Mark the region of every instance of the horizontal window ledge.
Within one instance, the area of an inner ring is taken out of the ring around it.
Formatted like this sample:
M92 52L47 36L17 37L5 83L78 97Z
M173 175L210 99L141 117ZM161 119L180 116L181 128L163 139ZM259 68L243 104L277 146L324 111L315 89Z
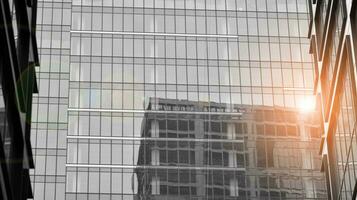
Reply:
M241 167L220 167L204 166L200 167L186 166L173 166L145 165L101 165L81 164L66 164L66 167L85 168L98 168L127 169L160 169L164 170L166 169L171 170L169 169L178 170L213 170L232 171L246 171L246 169Z
M183 37L204 37L223 38L239 38L239 36L237 35L229 35L209 34L199 34L179 33L165 33L145 32L131 32L111 31L92 31L74 30L69 31L72 33L95 34L100 34L119 35L131 35L150 36L164 36Z
M244 114L240 112L209 112L181 111L174 111L154 110L140 110L120 109L103 109L83 108L69 108L68 111L85 112L100 112L119 113L140 113L144 114L148 113L153 114L174 114L181 115L179 114L198 115L214 115L237 116L241 116Z
M207 142L207 143L211 142L230 143L244 143L244 140L228 139L220 139L192 138L177 138L149 137L115 137L91 136L76 136L70 135L72 136L67 136L67 139L80 139L99 140L116 140L135 141L164 141L164 142L168 141L187 142Z

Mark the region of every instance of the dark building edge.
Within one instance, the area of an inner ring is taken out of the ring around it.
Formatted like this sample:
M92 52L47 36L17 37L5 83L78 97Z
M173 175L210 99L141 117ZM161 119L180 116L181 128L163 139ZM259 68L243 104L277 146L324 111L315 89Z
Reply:
M8 157L5 154L5 141L0 141L0 198L6 200L18 200L22 199L33 198L29 173L29 169L34 168L30 139L32 98L33 93L37 91L35 72L35 66L39 66L39 61L36 40L36 30L37 0L15 0L11 1L3 0L0 3L0 12L1 16L0 20L0 52L1 72L0 70L1 84L5 106L3 114L8 126L10 144ZM11 12L10 8L12 5L16 12ZM16 28L12 25L16 22ZM16 39L14 32L17 32ZM13 17L11 13L15 13Z

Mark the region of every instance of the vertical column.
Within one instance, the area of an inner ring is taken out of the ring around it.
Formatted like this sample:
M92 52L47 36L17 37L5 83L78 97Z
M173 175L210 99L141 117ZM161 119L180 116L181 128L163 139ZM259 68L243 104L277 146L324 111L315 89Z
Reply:
M154 195L159 195L160 193L160 181L158 177L153 177L151 183L151 187L152 189L151 194Z
M159 154L159 150L155 149L152 149L151 154L151 165L155 166L160 165Z
M158 178L156 173L154 174L153 172L151 179L151 194L154 195L159 195L160 193L160 180L159 176ZM153 145L151 149L151 164L152 166L156 166L160 165L160 163L159 150L158 150L156 145ZM153 119L151 122L151 137L154 138L158 138L159 136L159 125L158 121Z
M237 157L236 153L233 148L229 153L228 161L229 167L234 168L232 167L237 167ZM233 123L228 123L227 126L227 138L228 140L232 140L236 138L234 136L235 132L235 124Z
M228 123L227 126L227 138L228 140L232 140L235 139L235 124L233 123Z
M207 173L203 170L196 170L196 186L197 196L205 196L205 187L206 183L205 178L205 173ZM203 143L199 142L196 142L195 145L195 166L203 166L204 164L204 152ZM201 120L199 114L197 117L196 115L195 126L195 138L204 138L204 123L202 119Z
M256 135L255 124L253 123L247 123L247 127L248 139L244 141L248 143L245 144L248 150L248 160L250 162L245 164L249 166L249 168L257 169L256 168L256 158L255 154L256 146ZM247 189L249 187L251 197L256 197L257 185L255 176L248 176L247 179L249 179L249 185L247 185ZM256 174L254 171L253 174Z
M160 137L159 136L159 124L157 120L152 120L151 123L151 137L156 138Z
M237 167L237 158L236 160L237 156L235 152L229 152L229 167L232 168Z
M229 182L230 196L234 197L238 197L239 195L238 181L235 176L231 176ZM233 148L229 153L229 155L228 159L229 163L228 163L230 168L234 168L237 167L237 155ZM232 140L235 139L235 124L233 123L228 123L227 126L227 138L228 140Z
M238 180L234 178L231 178L230 181L230 196L234 197L238 197L239 195L239 193Z

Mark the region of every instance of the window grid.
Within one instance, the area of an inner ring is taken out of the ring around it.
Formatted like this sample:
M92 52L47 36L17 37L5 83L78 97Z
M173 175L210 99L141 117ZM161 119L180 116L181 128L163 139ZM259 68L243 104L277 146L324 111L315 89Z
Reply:
M51 61L54 55L63 53L52 50L57 47L50 42L57 43L57 39L41 33L58 32L59 26L62 34L70 37L70 46L61 45L68 59L69 71L48 69L39 71L45 81L58 73L59 80L65 79L68 83L68 96L46 98L53 88L47 87L49 92L38 97L39 101L51 99L68 104L68 121L66 161L68 166L65 168L66 186L62 194L68 199L105 198L123 199L132 198L139 193L139 174L144 174L142 181L148 185L142 193L149 196L155 189L155 184L168 194L170 190L180 196L187 192L190 198L198 197L198 193L224 199L234 199L238 196L248 198L250 193L246 187L253 181L258 187L260 178L237 171L231 172L224 170L202 170L202 176L192 170L188 173L189 181L201 176L212 182L199 192L195 187L184 188L174 184L165 186L161 179L149 184L150 176L181 176L181 170L162 169L150 171L136 171L129 167L137 165L141 145L147 149L152 140L140 140L143 121L162 119L168 119L181 113L161 113L148 112L147 106L153 98L158 99L177 100L172 103L177 106L186 101L207 104L210 109L225 105L228 118L237 117L234 109L235 105L246 105L250 107L269 106L296 107L295 102L313 92L302 88L312 88L312 77L311 58L303 54L308 49L307 28L301 28L308 20L305 1L292 2L284 1L266 3L262 1L249 2L238 0L213 0L199 5L199 0L183 1L183 8L177 0L171 8L166 8L172 1L153 1L152 8L140 6L151 1L105 1L77 0L70 3L54 3L40 2L41 10L59 9L70 8L71 22L65 26L55 25L51 26L52 21L43 20L39 27L42 42L43 59ZM294 182L294 178L288 179L278 189L277 182L283 181L284 177L269 178L262 174L261 179L267 179L265 188L261 187L258 194L272 199L276 197L283 199L288 194L292 197L302 197L303 193L295 195L294 190L306 191L298 187L291 189L292 185L301 185L309 175ZM225 132L221 125L219 133L207 134L207 142L193 142L207 144L207 148L212 148L216 145L222 149L235 143L223 142L214 138ZM263 122L259 124L274 126L274 137L267 134L260 136L265 143L276 137L287 137L293 141L298 139L299 135L278 134L273 122ZM205 115L193 110L191 115L204 117L212 127L213 122L224 124L225 120L217 119L215 114ZM207 153L210 161L216 161L215 156L220 157L221 166L227 157L223 150L211 150ZM242 161L236 165L255 161L249 157L248 150L244 150L237 159ZM179 160L180 155L191 149L187 146L175 150L174 153ZM255 132L255 125L247 125L243 135ZM323 196L323 189L308 192L313 196ZM318 185L323 181L316 177L306 181ZM281 122L280 126L288 129L290 122ZM318 163L319 157L315 155L309 162ZM278 163L287 169L293 164ZM165 137L178 132L165 131ZM151 152L145 150L142 156L151 156ZM221 177L216 185L214 181L218 173ZM294 147L294 151L302 151L302 147ZM250 148L249 152L256 154L255 148ZM105 157L106 152L111 152L110 158ZM290 26L299 27L291 32ZM132 156L125 157L125 150ZM171 20L174 29L169 29ZM95 162L91 162L91 156L95 157ZM236 178L230 182L230 175ZM112 141L109 137L119 137ZM189 161L194 157L188 154ZM314 153L317 149L308 149ZM292 57L298 52L299 57ZM259 22L266 25L260 27ZM234 10L228 5L234 5ZM197 24L203 24L203 29ZM242 137L237 135L237 140ZM284 155L280 155L284 161Z

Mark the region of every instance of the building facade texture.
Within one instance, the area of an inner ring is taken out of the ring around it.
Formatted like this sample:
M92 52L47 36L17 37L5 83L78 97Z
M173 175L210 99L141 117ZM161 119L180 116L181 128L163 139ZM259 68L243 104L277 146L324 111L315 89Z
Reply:
M267 106L260 106L232 105L232 111L228 113L226 105L212 102L197 102L167 99L151 99L142 123L141 136L137 166L135 171L138 184L137 199L232 199L325 199L326 192L324 179L319 170L321 160L318 154L318 147L320 124L317 112L307 113L301 113L297 110Z
M330 199L355 199L357 193L356 174L357 170L356 163L357 158L356 127L356 58L357 5L357 1L353 0L333 0L329 1L310 1L310 35L311 43L310 50L314 57L315 74L316 73L314 90L320 105L321 117L323 121L323 136L320 150L323 160L322 168L326 177L328 193Z
M34 167L32 149L30 140L32 109L32 95L37 92L35 72L35 66L39 65L35 32L37 11L37 1L12 1L4 0L0 2L0 199L7 200L24 200L29 198L33 198L29 170Z
M41 66L38 73L39 93L33 100L32 142L36 167L31 174L35 199L136 199L144 192L159 193L162 187L143 191L143 185L138 180L142 163L137 161L142 157L141 147L146 138L142 136L143 123L148 117L148 106L153 99L173 100L177 104L182 101L206 104L210 107L216 104L227 108L218 112L224 116L235 115L234 105L245 105L255 112L255 107L275 107L295 109L301 100L312 95L314 75L312 58L309 52L308 26L309 22L308 2L303 0L94 0L47 0L38 2L38 38ZM311 176L300 175L298 182L291 182L288 194L295 194L297 198L311 196L315 198L323 197L322 189L317 186L322 181L318 178L320 167L310 158ZM250 190L236 184L238 179L217 188L211 179L206 179L210 187L197 189L196 193L188 193L192 197L198 194L202 198L218 195L218 199L230 198L231 191L236 199L248 199L258 195L256 190L250 194ZM284 199L285 192L275 193L279 179L268 180L269 176L263 173L262 177L267 199L279 198ZM196 190L193 186L172 189L178 198L186 192ZM308 178L306 184L314 185L307 193L303 177ZM189 116L200 116L199 111L192 109ZM220 165L219 173L227 172L225 165ZM186 166L189 170L197 167L187 162ZM252 179L259 180L260 174L252 174ZM320 144L309 138L312 147ZM234 173L238 175L243 166L238 166ZM213 155L215 151L209 151L206 156ZM168 187L161 192L170 193ZM171 113L180 112L174 110L165 112ZM217 146L227 143L226 139ZM270 145L264 141L265 148ZM286 166L295 166L292 162ZM259 162L253 159L249 162Z

